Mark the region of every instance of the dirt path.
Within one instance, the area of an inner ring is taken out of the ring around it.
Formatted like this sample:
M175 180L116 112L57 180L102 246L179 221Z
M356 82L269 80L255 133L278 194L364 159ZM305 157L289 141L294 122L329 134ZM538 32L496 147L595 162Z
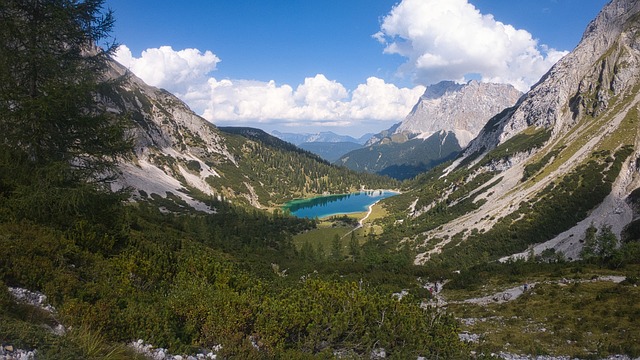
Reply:
M355 228L343 235L341 239L343 239L350 235L355 231L359 229L364 227L364 223L367 218L372 214L373 210L373 206L374 206L381 200L379 200L374 203L370 205L369 205L367 214L361 219L358 222L358 226L355 227Z
M438 291L434 294L435 299L430 300L426 305L433 306L444 306L448 304L475 304L483 306L491 304L499 304L515 300L526 292L530 291L535 288L538 284L562 284L566 285L576 283L583 283L605 281L616 283L620 283L627 278L624 276L601 276L595 279L573 280L569 280L565 279L553 281L536 282L523 284L518 286L506 289L487 296L467 299L460 301L447 301L445 297Z

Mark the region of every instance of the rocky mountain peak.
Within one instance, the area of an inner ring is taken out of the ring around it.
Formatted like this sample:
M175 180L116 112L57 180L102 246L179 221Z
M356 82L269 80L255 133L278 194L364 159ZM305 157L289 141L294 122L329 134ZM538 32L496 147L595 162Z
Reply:
M530 126L552 128L553 137L567 133L576 122L577 114L589 107L592 114L595 109L593 105L604 105L609 97L622 89L637 76L637 51L637 35L629 35L637 25L640 9L640 2L633 0L614 0L605 6L598 16L589 24L578 46L569 54L556 63L550 70L520 101L517 107L512 111L502 113L491 120L489 124L468 147L465 154L470 155L482 149L488 150L506 141Z
M438 131L454 132L461 146L466 146L471 139L477 135L488 120L494 115L506 108L514 105L522 94L512 86L507 84L501 84L483 83L473 80L465 84L459 84L452 81L445 81L429 86L412 110L394 132L396 134L404 134L410 137L418 136L425 139Z
M459 92L466 84L460 84L453 81L442 81L438 83L431 85L426 88L425 93L421 97L421 99L436 99L442 97L448 93Z
M415 259L418 263L427 261L431 255L439 253L456 233L464 239L494 240L490 236L469 234L469 228L481 233L507 228L519 238L529 230L528 249L537 256L545 251L558 251L568 259L578 259L587 227L609 229L620 238L628 225L640 223L640 213L632 195L640 188L640 134L637 123L640 110L640 2L636 0L613 0L605 6L596 19L589 24L579 45L569 54L563 58L514 106L493 117L453 164L435 179L452 180L444 185L452 194L463 184L475 188L470 193L476 207L437 229L421 235L427 239L440 237L442 241ZM440 203L447 203L447 192L442 192L434 201L421 203L420 197L410 209L417 219ZM526 257L524 242L520 248L520 252L510 258ZM467 178L456 184L453 179L470 173ZM535 233L544 227L546 234ZM485 175L486 181L476 180ZM589 184L584 179L594 180Z

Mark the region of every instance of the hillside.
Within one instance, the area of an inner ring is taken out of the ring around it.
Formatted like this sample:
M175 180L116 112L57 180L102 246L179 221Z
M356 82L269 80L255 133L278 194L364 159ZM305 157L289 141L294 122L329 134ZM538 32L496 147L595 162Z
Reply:
M420 253L416 258L416 263L427 263L435 259L448 262L456 259L457 266L477 263L479 259L462 254L486 253L489 259L527 253L529 246L537 256L545 251L555 251L570 259L579 258L586 229L591 225L598 229L610 227L618 238L625 233L624 229L638 217L633 209L634 200L628 196L640 185L636 161L639 156L638 135L639 68L640 64L638 12L640 5L633 1L612 1L589 26L577 48L556 64L542 80L513 107L492 118L457 160L415 180L413 190L394 200L398 211L403 213L403 228L410 229L411 238Z
M332 166L318 157L256 129L238 128L221 131L213 125L195 114L182 102L166 91L148 86L117 63L111 61L108 78L116 80L114 90L102 99L109 113L127 116L131 121L135 148L133 160L121 163L119 180L111 186L115 189L129 187L138 190L136 196L138 200L151 199L158 196L173 203L178 198L177 206L183 208L185 204L200 211L214 211L204 203L211 198L226 199L239 204L259 208L270 208L293 199L326 193L345 193L363 188L383 188L396 186L393 181L379 176L363 176L350 171Z

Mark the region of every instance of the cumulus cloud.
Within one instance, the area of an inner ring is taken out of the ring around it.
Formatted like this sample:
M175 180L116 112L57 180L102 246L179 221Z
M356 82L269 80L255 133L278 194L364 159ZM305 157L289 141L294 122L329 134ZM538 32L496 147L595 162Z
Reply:
M491 14L483 14L466 0L403 0L392 9L390 13L383 18L380 31L373 36L385 46L385 53L398 54L407 58L407 62L399 69L400 73L412 76L417 83L428 85L443 80L467 81L469 77L480 76L482 81L512 84L521 91L526 91L546 73L551 66L567 53L539 45L529 32L498 21Z
M349 124L356 120L365 120L396 121L405 117L425 89L422 85L410 89L397 87L378 78L370 77L365 84L361 84L351 93L340 83L327 79L323 74L319 74L308 78L294 89L289 85L276 85L274 81L262 82L242 80L217 80L211 77L208 82L209 91L198 93L209 97L197 100L198 107L204 109L203 116L213 121L219 120L251 120L268 121L272 119L297 123L302 120L315 121L333 126ZM190 94L194 99L196 94Z
M151 85L162 87L176 94L195 111L214 123L268 123L277 122L284 125L301 126L353 126L362 121L371 122L398 121L405 117L425 90L424 85L411 88L400 88L381 79L372 77L351 92L340 83L321 74L305 78L303 82L294 87L287 84L278 84L274 81L266 81L217 79L209 74L221 60L209 51L203 53L196 49L189 49L177 51L167 46L145 50L140 57L134 57L126 46L121 46L116 53L116 59L138 76Z
M193 85L206 80L208 74L213 71L221 60L210 51L201 52L197 49L187 49L176 51L169 46L164 46L145 50L139 58L133 56L130 49L125 45L120 45L115 54L115 59L150 85L164 88L179 92L183 92Z

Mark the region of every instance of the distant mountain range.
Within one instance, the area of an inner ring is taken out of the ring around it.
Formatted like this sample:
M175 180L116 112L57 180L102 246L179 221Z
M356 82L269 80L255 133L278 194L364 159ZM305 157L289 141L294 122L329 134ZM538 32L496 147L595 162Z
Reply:
M292 143L302 149L306 150L319 156L325 160L333 163L345 154L354 150L362 148L364 144L370 140L373 134L365 134L359 138L355 138L347 135L340 135L333 132L305 133L284 133L274 130L270 134L280 139Z
M295 145L299 145L305 143L353 143L363 145L374 135L372 134L365 134L359 138L355 138L347 135L340 135L333 132L303 133L284 133L274 130L270 134L280 139L291 143Z
M305 142L298 145L302 149L309 151L332 163L335 162L347 153L362 148L364 145L352 142Z

